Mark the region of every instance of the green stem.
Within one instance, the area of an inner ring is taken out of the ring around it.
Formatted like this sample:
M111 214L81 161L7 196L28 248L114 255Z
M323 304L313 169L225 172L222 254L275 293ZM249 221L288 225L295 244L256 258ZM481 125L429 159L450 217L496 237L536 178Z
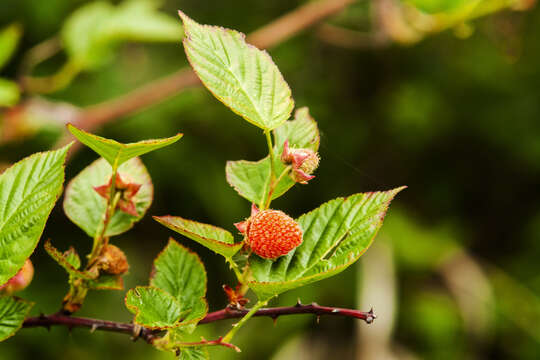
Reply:
M230 342L238 330L256 313L259 309L263 307L268 303L270 299L268 299L264 301L258 301L255 305L238 323L234 324L232 329L223 337L222 341L228 343Z
M58 72L50 76L40 77L35 77L27 76L23 78L23 86L28 92L35 93L50 93L58 91L68 86L77 74L81 73L82 67L78 62L72 61L67 61L60 69Z
M87 269L91 266L96 258L99 254L104 243L106 231L112 217L113 216L121 194L116 192L116 186L115 188L117 172L114 168L113 173L111 177L111 184L109 190L109 197L106 206L106 208L102 223L102 229L98 232L94 238L92 250L88 256L88 260L89 258Z
M269 130L265 130L265 135L267 142L269 152L270 162L271 167L270 170L270 190L271 188L272 190L275 185L276 181L276 176L274 153L271 135ZM262 211L268 208L270 204L271 200L271 195L270 195L265 204L265 202L263 198L259 207Z
M227 258L226 256L226 260L229 265L234 272L237 278L239 283L243 284L244 283L244 279L243 275L240 270L238 266L232 259L233 258Z
M275 178L274 156L273 146L271 137L270 132L271 131L265 130L265 134L269 151L270 161L271 159L271 179L274 180Z
M276 187L283 178L286 174L287 175L292 168L292 166L288 165L282 172L279 176L278 178L271 182L270 187L267 198L267 202L264 206L265 209L268 209L272 200L272 196L274 191Z

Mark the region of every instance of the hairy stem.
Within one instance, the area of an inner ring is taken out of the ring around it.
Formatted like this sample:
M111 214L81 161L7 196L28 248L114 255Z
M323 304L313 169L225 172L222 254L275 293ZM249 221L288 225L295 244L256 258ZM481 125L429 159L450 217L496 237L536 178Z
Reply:
M232 269L236 276L239 283L242 284L244 283L244 277L238 266L235 261L231 258L226 258L226 260L230 267Z

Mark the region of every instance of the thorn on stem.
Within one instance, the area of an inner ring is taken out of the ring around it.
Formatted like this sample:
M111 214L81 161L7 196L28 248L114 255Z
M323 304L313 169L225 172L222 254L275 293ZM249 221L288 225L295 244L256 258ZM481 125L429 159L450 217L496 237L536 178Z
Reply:
M376 316L373 311L373 308L371 308L369 312L368 311L367 316L365 320L367 324L371 324L376 318Z
M302 305L300 298L298 298L297 300L297 304L296 302L295 307L301 307Z
M317 324L321 323L320 322L320 315L317 315L316 320Z
M134 341L136 341L140 336L143 330L143 327L137 324L133 324L133 328L131 340Z

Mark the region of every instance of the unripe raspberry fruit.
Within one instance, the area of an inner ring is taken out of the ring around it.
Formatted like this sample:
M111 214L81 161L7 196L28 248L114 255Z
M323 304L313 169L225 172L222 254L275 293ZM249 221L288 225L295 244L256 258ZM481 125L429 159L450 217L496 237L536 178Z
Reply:
M246 242L250 247L254 253L263 258L273 259L287 254L302 243L302 231L298 223L284 212L277 210L265 210L257 213L251 217L248 221L246 232Z

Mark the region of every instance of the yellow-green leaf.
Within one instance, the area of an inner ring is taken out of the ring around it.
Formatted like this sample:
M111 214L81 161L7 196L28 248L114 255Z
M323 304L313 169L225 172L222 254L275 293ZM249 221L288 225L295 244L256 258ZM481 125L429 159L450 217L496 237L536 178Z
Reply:
M13 54L17 47L19 41L22 34L22 27L18 24L12 24L0 30L0 69L6 64Z
M235 254L243 247L242 243L235 244L232 234L228 231L215 226L184 219L176 216L154 216L154 219L163 225L197 242L215 252L222 255L227 258L231 258Z
M93 188L107 183L112 176L112 169L105 159L101 158L92 163L71 180L67 187L63 205L65 212L69 219L86 232L90 237L94 237L101 229L103 217L105 213L107 201L96 192ZM116 211L110 221L105 233L106 237L120 234L130 229L134 223L142 218L152 202L153 194L153 187L151 179L142 161L138 158L132 158L118 167L118 174L125 181L142 185L139 190L133 198L138 216L136 217L121 211Z
M346 198L337 198L302 216L297 220L303 231L303 241L301 245L286 255L274 260L263 259L255 255L250 257L250 264L254 280L249 282L249 286L253 289L260 299L265 300L286 291L324 279L339 273L355 262L367 250L381 226L389 204L396 194L404 188L402 187L387 191L355 194Z
M20 95L20 91L18 86L15 82L1 78L0 79L0 107L10 107L16 104L19 100Z
M189 332L193 331L197 323L205 316L208 311L208 306L205 297L207 280L205 268L198 255L190 251L171 238L168 244L155 260L150 284L167 292L177 299L180 305L182 311L188 312L186 318L182 320L182 327L185 331Z
M289 117L294 106L290 88L268 54L245 42L245 35L236 31L219 27L199 24L180 11L180 16L183 20L185 32L184 47L189 60L193 68L205 86L222 102L247 121L265 130L272 130L286 121Z
M14 335L21 327L26 317L33 306L33 303L15 297L5 296L0 296L0 342Z
M139 286L134 289L130 289L126 295L125 299L125 303L129 311L135 314L134 322L139 325L152 329L165 329L177 327L183 314L179 302L170 294L163 290L153 286Z
M170 16L157 10L156 1L150 0L127 0L116 6L104 1L91 2L80 7L66 20L62 29L61 37L71 61L84 69L94 69L104 64L114 56L114 51L120 43L128 41L147 42L175 42L180 41L183 35L182 27Z
M71 144L58 150L38 153L26 158L7 169L0 177L0 285L5 283L14 276L34 250L42 234L48 217L56 201L61 194L64 177L64 164L67 152Z
M180 139L184 135L180 133L170 138L146 140L133 143L124 144L111 139L104 138L81 130L70 124L68 124L68 130L81 142L89 147L109 162L110 165L116 168L125 162L136 157L172 144Z

